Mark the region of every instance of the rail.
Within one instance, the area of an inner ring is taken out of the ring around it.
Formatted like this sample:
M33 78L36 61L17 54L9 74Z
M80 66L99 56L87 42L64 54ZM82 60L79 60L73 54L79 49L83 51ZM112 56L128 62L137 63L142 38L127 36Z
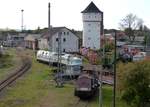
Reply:
M4 89L10 84L12 83L17 79L22 76L25 72L29 70L31 66L31 60L29 58L25 58L23 59L22 60L23 64L22 65L19 69L16 70L16 72L10 75L6 78L0 82L0 92Z
M84 101L80 99L75 103L74 107L88 107L89 103L89 101Z

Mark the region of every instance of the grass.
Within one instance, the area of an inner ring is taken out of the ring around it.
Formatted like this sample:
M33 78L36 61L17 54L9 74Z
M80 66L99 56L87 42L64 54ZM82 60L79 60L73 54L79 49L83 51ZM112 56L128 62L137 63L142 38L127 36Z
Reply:
M103 84L102 94L102 98L103 104L102 102L103 107L112 107L113 105L113 99L112 101L113 97L113 93L112 95L113 91L112 86L104 85ZM90 107L99 107L99 102L98 104L99 101L99 97L96 97L93 101L92 99L92 103L90 103ZM117 97L116 100L116 106L119 107L127 107L124 102L119 99L119 97Z
M12 66L13 65L12 61L13 57L13 55L5 54L7 55L2 55L4 56L0 57L0 60L1 64L0 62L0 67L1 69L6 68L8 68Z
M45 102L46 99L50 99L54 101L51 102L52 105L56 105L56 107L59 107L58 103L62 105L62 107L67 107L68 103L68 99L76 99L73 95L73 86L69 85L65 85L65 87L63 88L56 88L54 83L52 82L52 78L51 73L52 75L51 69L46 65L36 62L34 58L33 60L33 65L30 71L23 77L12 86L14 87L9 87L5 96L2 96L1 100L0 98L0 107L37 107L41 105L45 104L50 101ZM70 91L72 95L70 98ZM71 101L72 103L73 105L73 101ZM68 107L70 107L69 105ZM66 97L68 98L65 98Z
M5 91L3 93L5 94L0 96L0 107L71 107L74 105L78 98L76 97L74 97L74 86L69 84L65 84L63 88L57 88L55 87L55 83L53 80L52 72L52 68L51 68L44 64L40 63L37 62L34 57L33 57L32 62L32 68L22 77L14 84ZM107 86L103 86L103 107L111 107L112 105L112 88L113 87L105 85ZM89 107L98 107L98 97L91 101ZM117 101L118 107L126 107L122 101ZM33 53L29 55L31 56L34 56Z
M1 58L0 56L0 79L3 79L4 78L9 74L13 72L13 69L16 69L17 67L20 63L20 58L18 57L17 56L15 52L15 49L7 49L9 50L5 50L5 56L4 54Z

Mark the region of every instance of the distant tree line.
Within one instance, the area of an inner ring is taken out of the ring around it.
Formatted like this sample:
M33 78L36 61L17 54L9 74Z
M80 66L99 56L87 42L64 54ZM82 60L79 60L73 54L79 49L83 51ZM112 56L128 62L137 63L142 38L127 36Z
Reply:
M131 13L129 14L120 21L119 26L121 30L123 30L128 37L130 42L133 43L135 39L136 36L144 36L146 38L145 36L149 35L150 37L150 29L145 25L143 25L143 20L140 18L139 18L135 15Z

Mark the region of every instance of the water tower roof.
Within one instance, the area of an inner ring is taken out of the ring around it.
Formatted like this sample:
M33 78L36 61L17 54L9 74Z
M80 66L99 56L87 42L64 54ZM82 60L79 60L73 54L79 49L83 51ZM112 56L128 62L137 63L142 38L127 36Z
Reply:
M85 8L86 9L81 12L82 13L103 13L103 12L99 10L97 6L92 2Z

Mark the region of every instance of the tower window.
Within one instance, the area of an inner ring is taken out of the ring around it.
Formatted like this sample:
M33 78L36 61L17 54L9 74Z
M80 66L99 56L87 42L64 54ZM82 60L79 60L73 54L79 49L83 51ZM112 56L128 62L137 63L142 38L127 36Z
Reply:
M91 26L91 24L88 24L88 26Z
M62 35L62 32L59 32L60 35Z
M91 37L88 37L88 40L91 40Z
M63 38L63 42L67 41L66 40L66 38Z
M58 41L58 38L56 38L56 41Z

